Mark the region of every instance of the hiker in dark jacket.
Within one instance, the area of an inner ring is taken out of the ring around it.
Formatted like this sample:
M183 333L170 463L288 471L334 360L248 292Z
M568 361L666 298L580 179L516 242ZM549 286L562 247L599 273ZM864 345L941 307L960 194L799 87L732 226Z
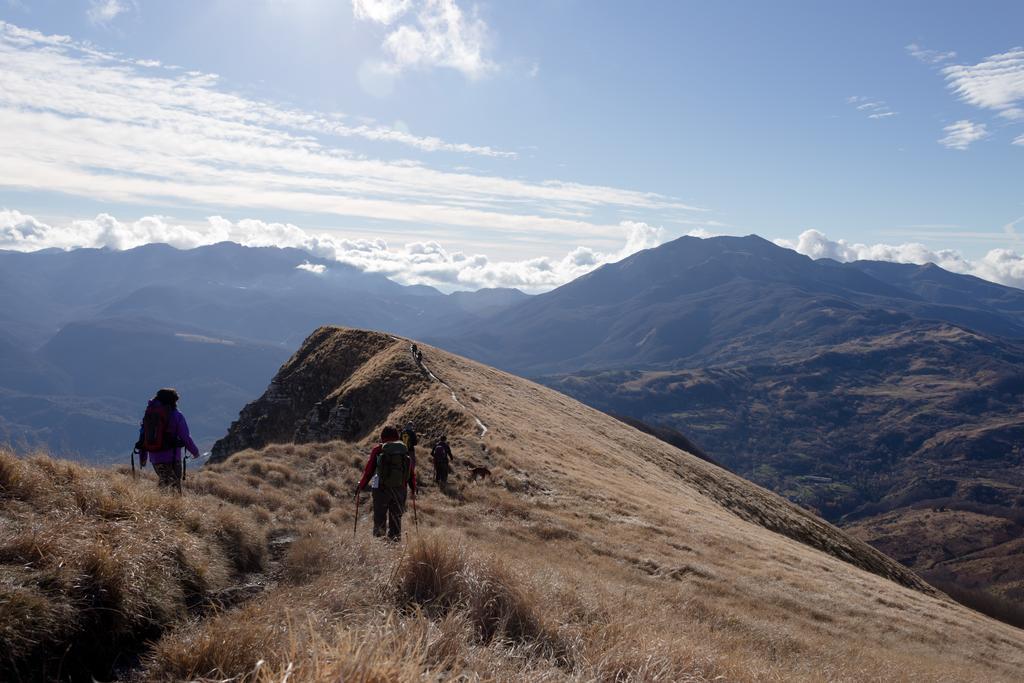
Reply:
M453 457L451 449L446 439L446 435L442 435L432 450L432 457L434 466L435 482L441 487L445 487L450 470L450 465L453 461Z
M388 426L381 431L381 441L372 449L356 491L356 496L370 484L372 493L373 511L373 535L379 537L384 535L386 530L388 539L397 541L401 534L401 520L406 504L406 486L414 498L416 494L415 460L399 437L399 431L394 427Z
M414 423L410 422L407 422L404 429L401 434L401 440L407 448L411 457L415 458L415 450L418 440Z
M183 446L195 459L200 453L190 435L185 416L177 410L178 394L174 388L164 388L159 390L154 398L148 403L146 413L140 426L139 441L137 445L140 455L140 465L145 466L147 459L152 463L158 477L158 487L163 488L174 488L181 494L183 477L182 450ZM155 442L161 446L154 450L146 450L147 445L152 449ZM152 433L146 434L147 424L151 427ZM157 434L158 428L162 428L162 433Z

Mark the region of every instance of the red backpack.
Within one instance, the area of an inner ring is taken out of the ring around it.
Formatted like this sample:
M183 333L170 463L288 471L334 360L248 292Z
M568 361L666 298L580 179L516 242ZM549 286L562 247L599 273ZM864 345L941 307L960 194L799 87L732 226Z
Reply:
M141 444L144 451L153 452L167 450L177 446L175 435L170 432L172 412L171 408L157 401L153 401L147 408L143 419Z

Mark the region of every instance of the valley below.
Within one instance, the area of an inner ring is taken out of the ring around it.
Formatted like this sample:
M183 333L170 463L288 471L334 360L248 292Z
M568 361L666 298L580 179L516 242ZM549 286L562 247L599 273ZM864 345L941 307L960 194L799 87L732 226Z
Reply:
M811 358L753 366L731 365L693 370L590 373L544 378L552 386L599 409L677 428L729 469L825 516L927 576L973 588L989 588L1013 600L1024 601L1024 566L1019 562L1024 516L1024 418L1019 410L1021 353L1017 346L1003 345L959 329L940 326L879 338L847 342Z

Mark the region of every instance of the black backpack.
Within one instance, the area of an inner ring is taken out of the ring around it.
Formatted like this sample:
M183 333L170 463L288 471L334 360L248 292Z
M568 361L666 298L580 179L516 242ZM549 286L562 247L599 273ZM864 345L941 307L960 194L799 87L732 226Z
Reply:
M411 464L411 460L407 447L400 441L384 442L377 457L376 470L378 477L378 485L382 488L404 488L409 479Z

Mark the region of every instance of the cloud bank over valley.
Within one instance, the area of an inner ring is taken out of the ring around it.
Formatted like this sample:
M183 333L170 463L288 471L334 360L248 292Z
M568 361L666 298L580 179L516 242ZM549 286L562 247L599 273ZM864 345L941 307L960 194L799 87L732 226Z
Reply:
M990 250L980 258L970 259L954 249L932 249L920 243L887 244L883 243L867 244L830 239L820 231L811 229L803 232L796 240L776 239L775 243L815 259L828 258L842 262L870 260L918 264L932 263L952 272L971 275L1001 284L1024 289L1024 256L1012 250L1000 248ZM1006 226L1007 233L1012 234L1013 227L1019 220Z
M640 250L661 245L666 239L665 230L640 222L623 221L618 227L620 248L606 251L581 245L560 256L544 256L519 260L503 260L447 249L435 241L410 242L398 247L384 240L349 239L333 233L309 231L292 224L249 219L233 222L219 216L211 216L204 222L186 224L161 216L146 216L134 221L122 221L108 214L60 225L51 225L19 211L0 209L0 249L26 252L47 249L102 248L124 250L152 243L165 243L182 250L227 241L253 247L292 247L302 249L317 257L351 265L367 272L380 273L404 284L425 284L447 289L476 289L484 287L516 287L528 291L544 291L568 282L606 263L620 260ZM325 268L310 264L302 269L314 274L324 274Z
M425 284L447 290L492 287L514 287L535 293L558 287L607 263L616 262L639 251L658 246L671 238L664 228L633 221L623 221L617 227L620 247L608 251L580 245L564 254L506 261L483 254L451 250L434 240L408 242L399 246L382 239L351 239L334 232L308 230L292 224L250 219L235 221L212 215L202 222L186 223L155 214L126 222L107 214L54 226L18 210L1 209L0 214L0 249L26 252L49 249L101 248L123 250L153 243L165 243L181 250L228 241L251 247L290 247L305 250L314 256L351 265L367 272L380 273L404 284ZM802 232L796 240L777 238L774 243L815 259L830 258L841 262L872 260L919 264L932 263L952 272L972 275L1000 284L1024 288L1024 256L1010 249L993 249L974 260L953 249L932 249L920 243L866 244L832 239L814 229ZM710 238L718 234L699 227L686 233L689 237ZM314 275L323 275L327 269L318 264L299 266ZM1011 237L1017 220L1003 228Z

